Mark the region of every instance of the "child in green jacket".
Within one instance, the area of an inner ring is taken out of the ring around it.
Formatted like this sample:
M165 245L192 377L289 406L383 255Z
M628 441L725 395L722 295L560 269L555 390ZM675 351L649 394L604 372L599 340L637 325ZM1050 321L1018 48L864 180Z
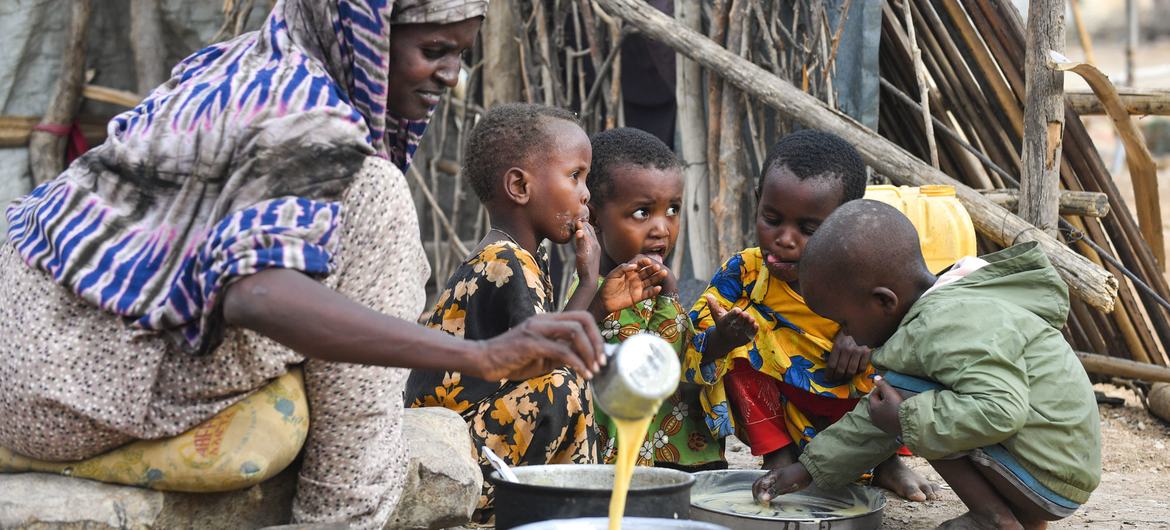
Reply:
M1068 289L1035 243L1022 244L979 258L965 258L937 278L926 269L914 227L898 210L876 201L860 200L843 205L829 217L807 243L799 274L806 302L815 312L835 321L860 344L876 348L871 360L884 375L868 399L809 443L799 462L771 472L754 484L754 493L761 502L814 483L823 488L840 487L894 453L901 444L927 459L971 511L948 524L965 528L1044 528L1048 522L1070 516L1098 485L1101 473L1099 417L1090 381L1061 332L1069 311Z

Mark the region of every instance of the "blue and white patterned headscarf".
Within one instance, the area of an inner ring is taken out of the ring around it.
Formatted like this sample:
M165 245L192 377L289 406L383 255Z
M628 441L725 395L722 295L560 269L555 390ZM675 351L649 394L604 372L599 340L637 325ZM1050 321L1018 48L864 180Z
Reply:
M110 121L107 141L76 160L64 173L8 206L9 239L26 263L100 308L124 316L133 327L169 334L186 350L206 354L222 340L223 326L218 304L223 288L236 278L271 268L288 268L317 276L328 275L340 214L339 198L368 155L385 157L405 171L427 122L397 119L387 112L389 36L393 23L450 23L484 15L486 0L378 0L279 0L261 30L198 51L174 67L171 78L135 107Z

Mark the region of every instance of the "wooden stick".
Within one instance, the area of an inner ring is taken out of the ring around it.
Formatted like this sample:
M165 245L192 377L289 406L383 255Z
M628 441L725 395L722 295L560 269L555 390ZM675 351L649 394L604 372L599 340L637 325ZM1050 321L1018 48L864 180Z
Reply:
M922 58L922 54L915 35L915 26L912 14L911 0L903 0L903 13L915 76L919 92L921 112L924 130L928 145L929 161L934 168L939 168L939 159L929 101L929 86L927 82L927 74Z
M1098 218L1107 216L1109 209L1108 197L1104 193L1090 192L1063 191L1059 192L1059 203L1060 215L1072 215ZM999 205L1009 210L1014 210L1018 206L1020 191L1015 189L996 189L994 190L979 190L983 195Z
M1118 87L1117 92L1125 111L1130 115L1170 115L1170 90L1155 90L1124 87ZM1069 91L1065 96L1067 102L1078 115L1102 115L1107 114L1105 106L1097 96L1091 91Z
M1144 137L1132 118L1125 112L1120 100L1106 76L1095 67L1089 64L1070 62L1062 57L1054 57L1056 69L1063 71L1072 71L1086 80L1105 107L1123 141L1134 190L1137 212L1142 233L1164 271L1166 266L1165 244L1163 238L1162 222L1156 170L1156 166L1145 143Z
M684 164L684 208L685 232L694 278L710 279L718 265L718 256L713 256L710 250L716 248L712 234L713 230L710 214L710 184L707 170L706 129L702 105L698 104L704 98L702 71L698 63L678 53L676 63L676 99L683 104L676 105L680 144L679 148ZM700 0L677 0L675 17L681 24L697 32L701 29L702 7ZM675 270L676 275L682 271Z
M79 109L85 73L86 36L91 8L91 0L73 0L69 33L63 53L60 75L55 83L49 105L40 124L44 126L71 126ZM64 159L67 137L45 131L33 130L30 135L28 148L30 171L35 183L41 183L55 177L64 170Z
M1082 14L1079 0L1067 0L1073 17L1074 24L1078 33L1078 38L1085 56L1086 60L1089 64L1096 64L1094 55L1092 42L1086 27L1082 18Z
M947 184L955 187L957 196L967 209L977 229L996 243L1006 246L1027 241L1037 241L1074 293L1095 307L1107 312L1112 310L1118 287L1117 279L1113 275L1074 252L1052 237L1038 230L970 188L917 159L898 146L844 114L828 109L824 104L763 69L715 44L708 39L682 26L638 0L596 0L650 37L665 43L722 75L725 80L776 109L779 113L805 125L839 135L854 145L870 165L904 185Z
M715 227L719 260L728 259L742 248L743 234L741 210L746 182L741 167L743 150L742 133L742 111L744 107L741 92L735 88L725 86L722 94L720 135L717 164L719 168L718 194L711 207ZM727 47L742 55L746 47L746 3L751 0L732 0L727 33Z
M1025 70L1026 86L1022 159L1024 170L1021 180L1020 217L1053 236L1058 232L1058 207L1059 179L1064 127L1063 73L1050 68L1049 54L1053 51L1062 51L1064 46L1064 20L1065 4L1063 0L1031 0L1029 5Z
M1090 373L1135 379L1150 382L1170 382L1170 368L1103 355L1081 352L1075 352L1086 371Z
M129 108L135 107L143 98L139 95L132 92L89 84L85 84L82 91L82 96L87 99L123 106Z
M43 121L43 117L29 116L0 116L0 147L24 147L28 146L33 127ZM106 136L106 126L108 119L101 117L82 115L75 120L79 122L84 137L90 145L95 145L105 140Z

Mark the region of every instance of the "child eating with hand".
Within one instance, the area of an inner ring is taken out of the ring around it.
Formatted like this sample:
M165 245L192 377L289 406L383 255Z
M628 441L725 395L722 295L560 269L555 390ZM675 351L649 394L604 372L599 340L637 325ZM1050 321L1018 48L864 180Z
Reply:
M808 268L802 257L806 242L833 211L865 194L866 168L855 148L838 136L815 130L801 130L785 137L769 150L757 185L756 232L759 245L732 256L714 276L704 296L689 313L698 332L688 350L684 371L688 379L705 385L702 402L712 433L721 438L734 433L749 445L754 455L763 456L763 468L772 470L795 462L802 449L821 431L846 414L873 386L868 348L858 344L834 322L815 313L806 305L798 273ZM909 469L896 455L874 468L874 484L891 490L907 500L923 501L937 495L937 487Z
M867 400L812 440L796 463L771 471L754 485L754 494L761 502L814 483L829 490L854 480L858 473L890 457L901 444L927 459L967 506L970 512L939 528L1046 528L1047 522L1067 517L1089 498L1101 479L1100 422L1094 394L1085 371L1061 333L1069 311L1068 288L1035 243L1024 243L980 258L966 257L937 278L927 270L914 226L901 212L880 202L863 200L843 205L827 219L806 246L799 277L808 307L835 321L861 345L875 348L871 360L885 374Z

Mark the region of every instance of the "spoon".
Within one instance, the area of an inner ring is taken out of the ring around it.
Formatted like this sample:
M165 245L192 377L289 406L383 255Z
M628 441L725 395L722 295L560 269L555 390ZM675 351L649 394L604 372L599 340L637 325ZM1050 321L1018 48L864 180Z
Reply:
M518 478L505 461L496 454L487 446L482 446L483 453L491 464L500 474L506 480L519 483L520 481Z

